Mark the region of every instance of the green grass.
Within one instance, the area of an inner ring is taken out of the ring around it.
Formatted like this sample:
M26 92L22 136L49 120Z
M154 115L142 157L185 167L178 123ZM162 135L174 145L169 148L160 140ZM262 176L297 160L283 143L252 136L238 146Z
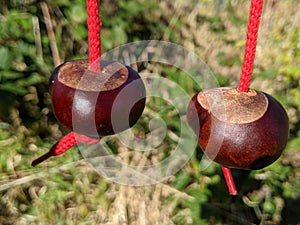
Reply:
M53 55L43 13L39 1L1 1L0 18L0 210L0 224L102 224L106 225L125 224L137 225L176 224L300 224L299 210L300 196L300 82L299 63L300 57L299 42L300 8L297 0L277 1L266 1L259 33L258 45L251 87L267 92L277 98L287 110L290 120L290 138L286 149L280 159L270 166L256 171L232 170L239 194L235 197L229 195L220 166L213 162L205 171L199 171L203 165L201 148L197 147L188 163L178 172L162 183L150 186L134 187L114 183L95 171L93 167L85 160L77 147L58 157L53 157L35 168L30 165L32 160L44 153L68 131L58 125L51 108L51 101L48 91L48 80L56 60L64 61L76 58L86 58L88 53L85 1L45 1L55 28L55 42L59 50L59 60ZM212 70L220 86L236 86L239 80L247 25L249 1L150 1L140 0L129 2L121 0L111 2L101 0L101 13L103 21L102 36L104 52L129 41L155 39L174 42L196 53ZM123 146L117 136L106 138L112 154L120 160L133 165L145 165L160 161L173 153L181 128L179 113L169 102L158 98L149 98L144 114L132 130L136 134L147 136L149 119L160 117L167 125L168 131L162 142L154 152L136 152ZM183 72L176 68L157 63L136 65L142 74L157 73L179 85L192 97L201 88ZM179 94L178 90L167 91L160 90L164 95Z

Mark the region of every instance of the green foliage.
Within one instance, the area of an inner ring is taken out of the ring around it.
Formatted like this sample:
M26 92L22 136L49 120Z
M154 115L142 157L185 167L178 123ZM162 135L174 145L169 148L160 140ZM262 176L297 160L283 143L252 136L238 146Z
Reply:
M114 1L114 4L103 2L100 4L107 5L101 12L101 18L103 23L102 32L102 40L103 48L106 50L112 49L115 46L121 45L130 42L140 40L144 40L159 39L161 33L166 26L167 25L163 23L157 18L153 17L156 10L160 10L157 1L152 1L145 4L145 0L131 1L122 0L120 1ZM136 21L140 21L140 23L136 23Z
M61 62L77 58L87 58L88 51L85 1L80 0L26 1L0 1L0 182L0 224L109 224L109 218L119 214L122 207L118 205L127 197L126 193L119 198L121 187L109 181L105 180L82 161L80 152L76 148L36 168L29 166L32 159L45 152L61 137L65 130L59 126L52 113L50 97L48 91L48 79L55 66L56 60ZM259 45L252 83L253 88L260 89L271 94L285 106L289 115L291 133L287 147L281 158L269 167L255 171L232 170L239 192L239 196L229 196L220 166L214 163L202 170L203 166L210 162L202 159L203 153L198 146L192 157L182 170L165 182L158 201L156 193L147 198L146 207L158 202L150 211L166 212L174 224L299 224L300 174L299 154L300 146L300 55L299 40L300 30L296 16L299 11L297 0L284 1L266 1L265 14L260 32ZM101 17L103 24L101 31L102 49L105 52L117 46L133 41L150 39L172 41L196 52L212 69L220 86L233 86L237 84L242 60L249 1L186 1L104 0L101 4ZM138 124L134 125L133 132L138 135L149 132L148 120L156 116L166 120L169 132L153 157L169 157L181 131L180 116L185 111L179 112L168 102L154 97L147 100L147 109ZM151 65L164 77L178 84L191 96L202 88L178 68L157 64ZM43 2L47 6L56 40L51 39L45 22L47 18L42 9ZM107 142L113 154L118 154L120 143L112 138ZM54 55L51 47L53 43L58 47L59 57ZM170 94L180 94L178 89L173 89ZM128 206L127 210L129 218L132 207ZM147 153L140 153L141 157L145 157ZM139 209L143 212L142 202ZM149 70L141 65L142 70Z

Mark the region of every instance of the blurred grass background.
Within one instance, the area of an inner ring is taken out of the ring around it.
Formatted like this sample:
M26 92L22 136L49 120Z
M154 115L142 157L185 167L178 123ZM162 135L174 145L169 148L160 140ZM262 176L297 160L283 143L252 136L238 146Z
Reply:
M25 0L0 0L0 197L0 224L138 224L300 224L300 131L300 8L298 0L265 0L251 87L269 93L280 101L287 110L290 120L290 136L288 145L281 158L269 167L255 171L232 170L240 196L235 197L229 196L220 166L214 163L203 172L199 173L199 163L203 153L198 149L186 166L169 180L161 184L144 187L127 187L110 182L99 175L83 159L76 147L62 156L54 158L35 168L29 166L32 160L49 149L66 131L58 124L52 112L50 97L48 91L48 80L52 70L60 63L77 58L87 58L88 50L85 1L75 0L57 0L47 1ZM202 60L208 64L216 76L220 86L237 86L242 62L250 1L234 0L180 0L150 1L102 0L101 4L102 34L102 48L104 52L122 44L134 41L154 39L174 42L196 53ZM174 109L166 102L153 99L148 102L145 114L137 126L140 130L147 125L147 118L156 113L167 121L172 121L171 128L158 152L145 156L156 161L160 151L166 156L180 134L180 121ZM183 74L175 69L157 65L147 66L144 71L161 71L164 76L178 83L192 96L196 91ZM118 141L111 139L109 143L115 154L123 157L127 150L120 147Z

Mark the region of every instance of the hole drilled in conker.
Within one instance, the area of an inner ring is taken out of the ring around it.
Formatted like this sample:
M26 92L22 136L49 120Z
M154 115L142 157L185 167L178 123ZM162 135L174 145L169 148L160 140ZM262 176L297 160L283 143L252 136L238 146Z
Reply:
M116 62L101 61L101 72L97 73L89 69L89 64L87 60L73 60L62 64L55 69L50 79L50 90L52 98L52 104L54 113L58 121L68 129L73 130L75 124L75 132L89 136L94 136L98 135L103 136L114 134L129 128L135 124L143 112L145 104L145 87L137 72L130 67L121 64ZM111 119L111 113L113 105L117 105L121 117L123 116L122 111L128 111L128 107L132 107L130 110L129 118L122 118L123 123L118 125L118 130L114 130ZM114 102L119 93L126 88L126 96L118 97L118 102Z
M196 94L190 103L187 116L190 125L199 137L198 141L205 154L212 160L222 165L233 168L246 169L259 169L269 165L279 158L286 145L288 137L289 130L287 113L278 101L269 95L263 92L250 89L248 92L241 92L235 88L227 88L222 87L203 91Z

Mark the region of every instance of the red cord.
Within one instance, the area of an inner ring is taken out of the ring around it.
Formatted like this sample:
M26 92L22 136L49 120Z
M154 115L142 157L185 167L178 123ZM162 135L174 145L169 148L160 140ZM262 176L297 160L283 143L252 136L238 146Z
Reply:
M86 1L87 5L87 10L88 18L87 22L88 28L88 32L89 52L89 62L90 66L93 66L93 70L98 72L101 68L100 64L101 48L101 44L100 31L102 24L100 19L99 8L99 4L98 0L88 0ZM99 60L99 63L93 63L97 61L95 60Z
M228 186L229 193L232 195L236 195L237 193L237 191L235 185L230 169L228 167L222 166L222 170L226 181L227 186Z
M65 152L76 145L77 143L77 141L81 143L88 144L95 144L99 142L99 139L91 138L83 135L77 134L73 132L70 132L61 139L55 144L54 144L48 152L36 159L32 162L32 166L35 166L51 157L52 156L57 156L64 153Z
M253 63L254 61L256 48L258 32L260 20L263 4L263 0L252 0L248 24L248 30L246 40L245 50L244 54L244 58L241 75L239 84L238 89L242 92L247 92L249 87L253 68Z
M100 72L101 68L100 64L101 48L100 29L102 25L100 20L99 9L99 4L98 0L87 0L87 4L88 22L87 20L88 28L89 54L89 59L90 69L95 70L93 71ZM56 156L61 154L65 152L76 145L77 141L82 143L89 144L96 144L100 140L87 137L87 136L76 134L73 132L71 132L65 136L54 145L52 147L48 152L36 159L32 163L32 167L42 162L52 156ZM100 63L95 63L98 59Z
M248 24L248 28L245 47L244 58L241 75L238 90L242 92L248 92L251 77L252 73L255 55L259 25L262 11L263 4L263 0L252 0L251 4ZM224 166L222 166L223 173L230 193L232 195L236 195L237 191L232 176L230 169Z

